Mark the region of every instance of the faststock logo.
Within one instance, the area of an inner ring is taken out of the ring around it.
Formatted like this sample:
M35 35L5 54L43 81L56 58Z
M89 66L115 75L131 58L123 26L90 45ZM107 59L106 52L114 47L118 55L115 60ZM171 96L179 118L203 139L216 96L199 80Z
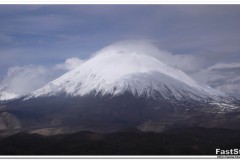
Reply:
M217 148L219 149L216 149L216 154L218 157L216 158L240 158L240 149L234 148L236 149L226 149L228 150L221 149Z
M240 149L235 148L235 149L224 150L220 149L216 149L216 155L240 155Z

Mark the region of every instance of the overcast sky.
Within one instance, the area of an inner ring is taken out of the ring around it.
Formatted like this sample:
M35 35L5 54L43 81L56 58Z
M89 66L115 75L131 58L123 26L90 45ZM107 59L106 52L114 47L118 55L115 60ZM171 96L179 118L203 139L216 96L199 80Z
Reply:
M240 5L132 5L10 5L0 5L0 78L2 86L6 86L15 91L21 92L21 86L25 87L25 92L35 89L80 64L93 53L115 42L129 39L149 41L170 55L170 59L174 59L175 65L201 83L204 83L221 90L231 95L240 96Z

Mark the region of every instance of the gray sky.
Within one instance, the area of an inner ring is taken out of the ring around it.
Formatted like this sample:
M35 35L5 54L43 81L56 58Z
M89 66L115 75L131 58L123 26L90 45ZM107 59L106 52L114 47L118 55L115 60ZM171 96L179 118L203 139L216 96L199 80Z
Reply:
M26 82L31 81L37 81L41 75L41 82L37 82L27 90L32 90L49 81L68 70L73 66L82 63L81 59L86 59L93 53L106 46L118 41L130 39L139 40L148 40L155 44L160 50L165 51L169 54L171 59L175 59L176 66L184 71L200 82L204 83L233 95L240 96L240 5L0 5L0 78L2 85L9 83L7 86L14 89L10 84L14 84L33 72L37 75L22 81ZM25 74L15 74L20 72Z

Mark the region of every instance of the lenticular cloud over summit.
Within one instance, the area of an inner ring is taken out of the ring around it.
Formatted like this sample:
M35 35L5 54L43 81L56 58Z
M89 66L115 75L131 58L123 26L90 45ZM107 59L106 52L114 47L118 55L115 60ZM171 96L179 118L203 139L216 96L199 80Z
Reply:
M120 41L106 47L93 55L96 55L106 53L114 52L118 52L124 54L132 53L133 52L138 54L141 55L151 56L158 59L164 63L173 67L176 67L186 72L193 71L200 68L202 64L201 63L202 60L194 56L190 55L175 55L167 51L163 50L161 50L157 47L150 41L144 40L126 40L124 41Z

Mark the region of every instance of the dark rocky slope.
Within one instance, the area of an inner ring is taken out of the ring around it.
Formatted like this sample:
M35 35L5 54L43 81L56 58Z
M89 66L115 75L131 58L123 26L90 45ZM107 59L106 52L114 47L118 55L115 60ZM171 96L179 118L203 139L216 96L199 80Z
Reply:
M0 139L0 154L3 155L215 155L215 148L226 149L240 148L240 130L218 129L211 129L201 128L197 128L189 128L173 129L160 133L146 132L142 132L136 129L127 129L113 133L101 134L87 131L71 134L66 134L51 136L43 136L36 134L18 133L9 137Z

